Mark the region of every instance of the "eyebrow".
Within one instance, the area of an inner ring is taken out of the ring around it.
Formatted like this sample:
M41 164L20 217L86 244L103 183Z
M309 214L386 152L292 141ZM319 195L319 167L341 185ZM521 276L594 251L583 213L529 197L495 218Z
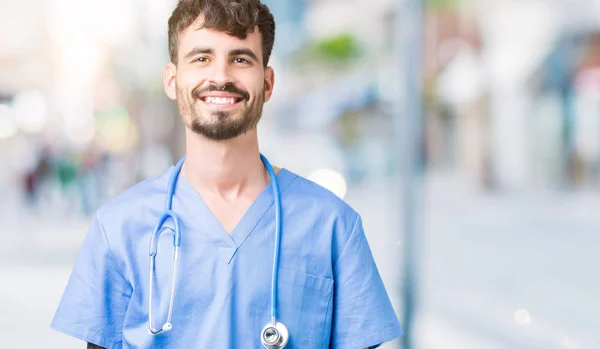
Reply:
M229 52L229 56L234 56L245 55L258 62L260 62L256 54L251 50L247 48L241 48L239 49L234 49ZM189 59L199 54L214 54L213 50L209 48L195 47L185 55L185 59Z
M245 55L258 62L259 62L259 60L257 56L252 50L245 48L243 49L235 49L229 52L230 57L231 56L234 56Z
M185 59L189 59L196 55L201 54L213 54L213 50L209 48L205 48L195 47L185 55Z

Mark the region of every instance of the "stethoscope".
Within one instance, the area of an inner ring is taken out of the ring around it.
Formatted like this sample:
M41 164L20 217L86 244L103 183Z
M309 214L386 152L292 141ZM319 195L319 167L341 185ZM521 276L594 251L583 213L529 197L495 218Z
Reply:
M149 254L150 258L149 265L150 271L148 305L148 320L149 330L152 335L156 335L172 330L171 322L174 298L177 266L179 258L181 238L180 222L176 213L172 211L172 201L178 177L185 160L185 155L176 165L170 177L166 199L165 210L155 227L150 240ZM162 232L167 230L174 231L174 259L172 283L167 320L161 328L157 330L152 327L152 294L155 264L155 258L157 254L157 246L156 241ZM260 153L261 159L269 174L275 205L275 229L274 258L272 276L271 301L271 319L264 327L261 332L261 341L265 349L282 349L287 345L289 338L288 330L282 323L277 321L277 288L280 240L281 234L281 200L276 176L270 162ZM173 221L174 229L162 226L169 217Z

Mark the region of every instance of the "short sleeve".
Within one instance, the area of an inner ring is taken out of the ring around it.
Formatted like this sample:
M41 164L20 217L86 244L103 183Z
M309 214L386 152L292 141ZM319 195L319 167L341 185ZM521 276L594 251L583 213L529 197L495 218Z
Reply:
M331 349L348 349L373 348L402 335L403 332L375 263L372 253L365 236L360 216L358 216L349 239L334 265L334 278L335 282L332 333L330 344Z
M121 348L122 344L122 331L124 316L128 305L132 290L131 286L118 269L115 259L111 251L99 217L97 215L85 238L76 260L74 267L51 325L52 328L66 334L108 349Z

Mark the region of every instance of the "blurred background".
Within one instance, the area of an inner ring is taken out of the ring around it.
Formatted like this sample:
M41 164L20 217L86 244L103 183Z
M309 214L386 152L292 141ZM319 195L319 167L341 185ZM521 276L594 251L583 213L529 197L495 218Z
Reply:
M397 312L411 335L405 349L505 348L600 349L600 253L600 80L600 0L422 0L420 11L415 0L266 0L277 20L276 42L271 64L276 70L275 93L259 126L261 149L273 163L316 181L339 195L362 214L368 239ZM0 334L5 348L83 348L83 343L48 328L65 286L77 252L98 206L134 183L157 175L183 154L183 130L176 106L163 92L162 71L168 61L166 21L175 5L175 0L110 0L98 1L54 0L0 0L0 283ZM402 347L402 341L386 344L385 349Z

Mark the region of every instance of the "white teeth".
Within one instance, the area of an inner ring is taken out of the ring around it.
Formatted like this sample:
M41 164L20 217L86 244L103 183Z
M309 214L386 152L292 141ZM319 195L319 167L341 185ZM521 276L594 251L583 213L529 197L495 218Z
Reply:
M235 98L229 98L211 97L206 97L205 99L206 103L217 104L234 104L235 102Z

